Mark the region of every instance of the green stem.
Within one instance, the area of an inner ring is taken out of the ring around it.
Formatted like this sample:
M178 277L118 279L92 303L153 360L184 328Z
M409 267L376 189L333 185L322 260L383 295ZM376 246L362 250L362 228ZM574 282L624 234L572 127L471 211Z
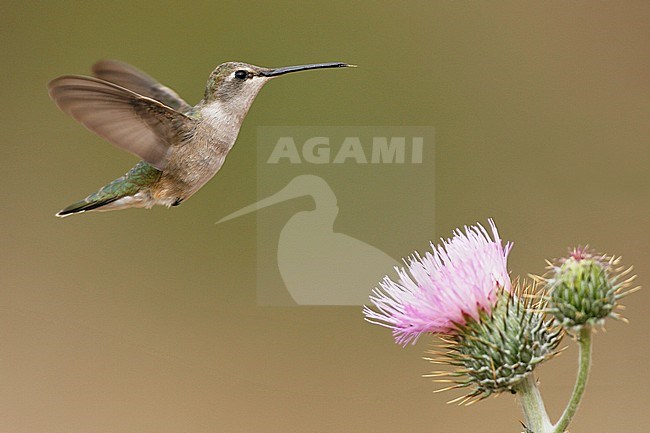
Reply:
M553 427L545 409L543 401L535 380L534 375L530 373L514 387L525 417L526 427L529 431L536 433L553 433Z
M591 342L592 330L590 326L583 326L578 335L579 351L579 367L578 374L571 398L565 410L560 419L554 427L553 433L564 433L566 429L571 421L577 410L585 390L589 372L591 360Z

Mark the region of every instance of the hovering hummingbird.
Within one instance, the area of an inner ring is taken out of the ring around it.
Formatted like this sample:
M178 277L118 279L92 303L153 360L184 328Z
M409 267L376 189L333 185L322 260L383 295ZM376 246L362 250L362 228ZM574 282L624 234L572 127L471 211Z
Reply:
M92 66L93 77L67 75L57 78L48 84L49 95L60 109L109 142L143 159L123 176L109 183L84 199L61 210L56 215L61 217L93 210L104 211L136 207L150 208L154 205L176 206L194 194L217 173L235 142L246 114L262 86L271 79L288 73L315 69L349 67L354 66L339 62L313 64L275 68L266 68L239 62L228 62L220 65L209 75L203 99L193 107L179 97L177 93L134 67L118 61L104 60Z

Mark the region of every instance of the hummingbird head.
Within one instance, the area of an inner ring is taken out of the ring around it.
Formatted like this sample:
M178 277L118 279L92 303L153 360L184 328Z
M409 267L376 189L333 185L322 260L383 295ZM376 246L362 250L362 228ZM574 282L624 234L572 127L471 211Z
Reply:
M263 85L271 79L288 73L314 69L347 67L354 66L339 62L314 64L276 68L266 68L239 62L228 62L220 65L212 72L208 80L204 97L204 103L209 104L218 102L232 110L234 114L245 115Z

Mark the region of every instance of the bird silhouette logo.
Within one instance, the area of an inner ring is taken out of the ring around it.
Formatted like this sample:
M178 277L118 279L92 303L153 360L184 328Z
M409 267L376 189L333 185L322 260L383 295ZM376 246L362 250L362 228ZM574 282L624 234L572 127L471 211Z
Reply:
M277 262L279 272L288 292L298 305L362 305L367 302L369 293L389 270L398 265L397 261L376 247L343 233L334 232L333 226L339 211L336 195L324 179L315 175L300 175L293 178L283 189L272 195L224 217L216 223L219 224L281 202L304 196L311 196L315 204L314 210L296 212L286 223L280 233L277 250Z

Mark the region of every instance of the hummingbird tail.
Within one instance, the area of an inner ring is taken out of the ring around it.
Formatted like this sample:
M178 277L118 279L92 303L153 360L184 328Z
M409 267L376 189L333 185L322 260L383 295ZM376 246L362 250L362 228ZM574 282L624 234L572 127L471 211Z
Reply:
M146 197L140 193L160 177L161 172L145 162L141 161L127 173L123 176L109 183L94 193L82 200L72 204L63 209L56 214L57 217L65 217L69 215L95 210L114 210L132 207L139 207L146 206Z
M101 200L89 201L90 196L85 199L70 205L60 211L55 215L58 217L65 217L73 214L80 213L88 211L97 209L101 207L114 202L120 199L122 197L112 197Z

